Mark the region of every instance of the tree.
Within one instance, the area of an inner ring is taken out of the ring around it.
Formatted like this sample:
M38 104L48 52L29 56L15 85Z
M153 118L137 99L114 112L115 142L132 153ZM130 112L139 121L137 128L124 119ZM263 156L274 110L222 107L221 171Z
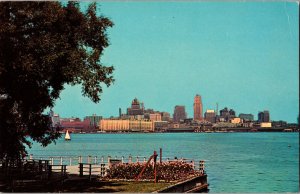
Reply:
M108 18L96 15L96 3L90 4L86 13L81 13L78 2L68 2L65 6L58 2L0 2L0 159L13 160L20 158L26 152L24 144L31 145L27 138L29 137L45 146L59 137L58 128L52 129L49 117L43 113L44 109L53 107L56 100L64 88L64 84L77 85L82 84L82 94L88 97L94 102L100 102L103 84L109 87L114 80L112 76L114 68L105 66L100 61L103 51L109 44L106 30L114 25Z

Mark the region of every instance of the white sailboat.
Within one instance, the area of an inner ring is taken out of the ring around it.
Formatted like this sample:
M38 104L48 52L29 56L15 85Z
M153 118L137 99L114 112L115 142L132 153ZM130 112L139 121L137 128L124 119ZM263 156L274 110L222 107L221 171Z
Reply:
M71 140L71 138L67 129L65 136L65 140L67 141Z

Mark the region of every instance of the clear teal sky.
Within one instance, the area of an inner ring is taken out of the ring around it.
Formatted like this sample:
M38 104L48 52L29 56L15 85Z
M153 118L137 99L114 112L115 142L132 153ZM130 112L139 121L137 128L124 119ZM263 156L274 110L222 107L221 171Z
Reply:
M97 2L100 6L99 13L110 18L116 25L108 31L111 44L106 50L102 59L103 63L109 65L114 65L115 69L114 76L116 80L113 86L104 89L101 102L97 104L92 103L88 98L82 97L80 87L67 87L61 94L61 99L57 101L54 110L63 117L76 116L82 118L93 113L106 117L118 115L118 107L124 113L135 96L145 104L145 108L152 108L159 111L166 111L172 114L175 105L185 105L189 117L193 117L193 99L196 94L200 94L202 98L204 109L215 109L217 101L220 109L226 106L235 110L237 114L242 113L253 113L256 120L258 111L266 110L270 111L271 120L285 120L289 122L296 122L299 111L299 29L299 4L292 2L199 2L195 1L185 2Z

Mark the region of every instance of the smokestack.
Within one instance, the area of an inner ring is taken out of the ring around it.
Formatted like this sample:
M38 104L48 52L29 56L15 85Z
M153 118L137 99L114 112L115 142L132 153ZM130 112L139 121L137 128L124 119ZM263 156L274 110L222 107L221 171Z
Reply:
M121 108L119 108L119 118L121 118L122 112L121 113Z

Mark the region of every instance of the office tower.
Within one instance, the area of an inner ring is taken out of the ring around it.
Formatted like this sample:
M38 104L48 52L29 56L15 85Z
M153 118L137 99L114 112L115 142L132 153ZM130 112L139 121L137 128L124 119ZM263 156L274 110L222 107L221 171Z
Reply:
M194 120L199 120L197 121L203 120L202 112L203 106L202 108L202 103L201 96L197 94L194 99Z
M214 110L207 110L204 114L205 120L211 122L211 123L215 123L216 121L216 114Z
M180 120L182 120L186 119L187 115L185 111L185 106L181 106L177 105L178 106L175 106L173 117L174 122L180 122Z
M140 103L136 97L132 102L131 107L132 108L127 108L127 115L142 115L144 114L144 110L143 103Z
M261 122L270 122L270 116L269 111L265 110L263 112L259 112L258 115L258 121Z

